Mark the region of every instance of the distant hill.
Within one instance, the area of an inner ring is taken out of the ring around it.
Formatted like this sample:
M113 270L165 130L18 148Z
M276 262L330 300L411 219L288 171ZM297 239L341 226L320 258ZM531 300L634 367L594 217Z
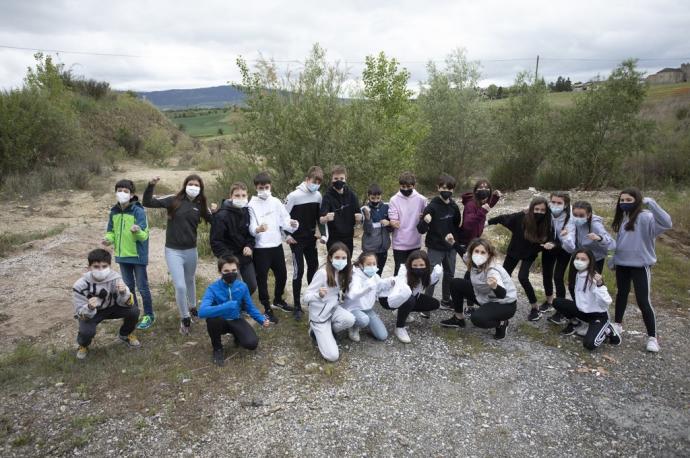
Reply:
M180 109L196 107L203 108L218 108L230 105L244 105L245 94L230 85L191 89L175 89L158 91L142 92L137 92L140 97L146 99L161 110Z

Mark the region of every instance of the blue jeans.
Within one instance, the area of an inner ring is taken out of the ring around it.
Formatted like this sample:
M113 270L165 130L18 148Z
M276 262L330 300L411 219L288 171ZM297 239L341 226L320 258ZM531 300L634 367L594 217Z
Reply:
M153 316L154 314L152 306L152 298L149 287L147 272L147 266L142 264L120 263L120 272L123 280L130 290L133 296L134 302L134 307L138 308L138 302L135 287L137 288L142 298L144 314Z
M356 310L350 311L355 318L355 322L354 326L358 328L364 328L368 327L373 336L378 340L383 341L387 339L388 335L387 329L381 319L373 309L367 310Z
M195 274L197 266L198 256L197 249L193 248L184 250L179 250L165 247L165 255L168 268L175 290L176 301L181 318L190 318L189 308L196 306Z

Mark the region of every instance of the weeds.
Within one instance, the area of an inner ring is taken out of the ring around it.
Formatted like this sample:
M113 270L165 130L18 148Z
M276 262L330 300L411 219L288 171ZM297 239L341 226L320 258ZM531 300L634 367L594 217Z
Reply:
M66 227L65 225L60 225L44 231L40 231L20 233L4 233L0 234L0 257L4 257L22 245L29 242L43 239L55 236L63 232Z

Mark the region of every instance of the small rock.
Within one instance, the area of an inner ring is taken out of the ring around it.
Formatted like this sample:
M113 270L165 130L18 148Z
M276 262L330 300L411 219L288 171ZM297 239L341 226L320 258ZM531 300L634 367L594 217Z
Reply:
M305 365L304 368L306 372L311 373L316 371L319 369L319 365L317 363L313 362Z

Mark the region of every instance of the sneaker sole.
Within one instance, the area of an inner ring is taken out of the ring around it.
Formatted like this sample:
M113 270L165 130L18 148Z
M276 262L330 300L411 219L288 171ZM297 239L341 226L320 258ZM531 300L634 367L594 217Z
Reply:
M539 316L532 318L528 318L528 322L529 321L535 322L538 321L542 318L540 314Z
M446 328L460 328L464 326L457 324L448 324L440 323L440 326Z
M279 305L271 304L271 309L279 310L284 312L287 313L294 313L294 308L286 309L284 308Z

